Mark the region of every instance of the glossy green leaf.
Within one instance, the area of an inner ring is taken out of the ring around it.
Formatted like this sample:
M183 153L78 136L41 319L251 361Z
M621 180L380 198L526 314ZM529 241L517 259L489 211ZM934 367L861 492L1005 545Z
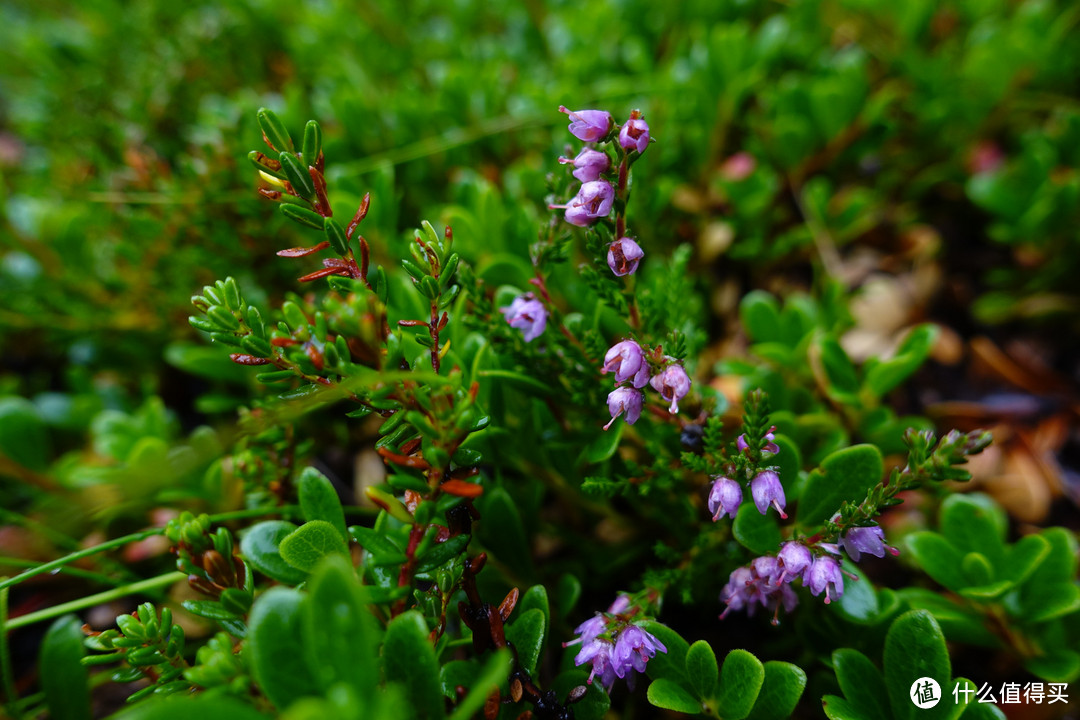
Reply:
M534 585L521 595L521 597L516 607L516 612L523 614L534 609L542 611L545 621L545 630L544 639L546 643L551 630L551 614L549 601L546 588L542 585Z
M805 672L797 666L790 663L779 661L769 661L764 664L764 679L762 688L747 720L781 720L791 716L805 689L807 680Z
M884 462L879 450L874 445L860 444L830 454L821 463L820 467L811 473L802 494L798 510L798 523L805 528L816 526L830 519L844 501L859 502L865 498L867 491L882 480L884 472Z
M907 550L921 568L938 583L952 590L958 590L965 586L966 582L959 572L963 556L941 535L931 531L922 531L908 535L905 539Z
M522 518L517 506L504 488L497 487L484 494L481 509L484 521L477 527L484 545L492 550L496 557L510 566L520 569L527 569L532 567L531 555Z
M441 543L433 543L423 555L417 558L416 573L426 573L441 567L464 551L470 542L471 536L467 535L456 535Z
M284 124L272 110L261 107L256 116L263 134L278 152L294 149L293 142L289 133Z
M84 643L85 635L82 630L82 621L74 615L69 614L59 618L50 626L41 643L39 660L40 680L50 718L57 720L88 720L91 716L88 670L79 662L85 654Z
M591 464L596 464L608 459L614 455L618 448L626 423L617 422L609 430L600 432L591 443L586 446L581 455L581 461Z
M307 661L302 642L304 627L302 606L304 595L296 590L280 587L275 587L268 590L256 600L249 618L246 651L254 679L271 703L280 710L303 696L316 696L319 685Z
M292 523L281 520L271 520L256 524L243 535L240 546L245 559L255 569L273 579L289 585L296 585L306 580L306 574L286 562L281 556L279 548L282 540L296 530L297 526Z
M748 716L756 702L764 681L765 673L763 664L750 652L740 649L736 649L729 652L724 661L720 671L720 682L717 697L717 708L720 716L728 720L741 720Z
M885 680L893 720L906 720L947 717L953 703L943 702L932 708L920 709L912 702L911 689L916 680L927 677L936 681L942 689L951 688L951 669L949 656L940 627L929 612L921 610L913 610L901 616L891 625L886 637L883 659Z
M344 512L338 495L329 479L316 469L312 467L307 467L302 471L298 483L298 494L302 513L306 521L320 520L328 522L337 529L343 541L348 542L349 536L346 529Z
M506 638L517 650L520 664L530 675L535 672L537 663L541 655L546 632L546 620L543 612L539 609L532 609L523 613L512 622L507 625L505 630Z
M456 687L470 688L474 686L477 677L480 671L480 666L476 660L453 660L442 665L440 672L440 685L444 696L452 700L457 700Z
M825 695L822 699L822 706L826 716L830 720L887 720L887 716L880 716L868 715L859 711L850 704L847 700L842 697L831 695Z
M688 714L699 714L702 710L702 704L697 700L685 689L675 681L665 678L660 678L652 682L648 687L647 698L652 705L665 709Z
M1005 562L997 567L997 572L1015 584L1021 584L1034 573L1039 564L1051 553L1051 543L1041 535L1029 535L1024 537L1007 549Z
M979 552L969 552L961 558L960 570L966 583L970 587L986 586L993 581L994 570L988 558Z
M843 648L833 652L832 658L834 671L838 682L846 700L859 715L871 718L888 718L890 714L889 698L885 682L880 671L865 655L851 648Z
M686 671L691 685L700 699L708 699L712 697L718 681L718 662L711 647L705 640L698 640L689 647L686 658Z
M571 690L577 687L586 687L586 694L573 705L576 720L601 720L606 717L611 701L599 682L587 683L587 673L579 669L572 669L559 674L555 679L551 687L559 698L565 698Z
M378 676L378 652L379 634L377 622L365 605L365 599L350 561L344 556L333 554L323 559L314 571L308 584L308 594L303 604L303 637L309 665L316 670L315 675L324 691L340 682L350 685L358 696L365 697L374 692Z
M845 563L845 571L854 573L858 580L845 580L843 593L840 599L834 606L841 615L851 622L864 625L876 623L879 619L879 605L876 591L871 580L856 566L850 563Z
M434 649L428 639L429 630L422 615L416 611L408 611L393 619L387 627L382 652L384 674L388 682L394 682L402 684L418 718L435 718L443 716L443 701L439 681L439 666Z
M347 547L335 527L326 521L316 520L304 524L281 541L279 549L282 558L293 567L309 573L323 557L332 553L348 554Z
M1070 650L1063 649L1044 655L1026 660L1023 667L1039 677L1051 682L1074 682L1080 675L1080 653Z
M467 720L476 716L494 689L507 680L511 667L511 657L508 651L504 649L490 656L481 670L477 673L475 681L471 683L468 694L456 707L449 720Z
M738 542L756 555L762 555L776 552L779 548L781 537L780 530L773 513L761 514L754 503L748 500L741 505L734 521L732 529L734 537Z
M641 627L661 641L667 649L666 653L658 652L646 665L646 673L653 679L667 678L689 688L689 680L686 674L686 656L689 649L689 643L676 632L667 626L655 621L640 622Z
M987 647L999 647L1000 639L989 630L981 615L974 611L959 605L944 594L923 588L908 587L897 591L898 597L912 609L921 609L929 611L937 621L947 639L954 642L960 642Z
M1001 565L1004 559L1005 549L1003 544L1007 523L1002 509L987 496L974 494L952 494L942 503L940 525L943 536L958 550L965 554L976 552L986 557L991 567ZM970 584L983 584L975 582Z
M349 531L352 536L371 557L371 562L378 566L402 564L406 559L404 552L382 533L377 530L360 526L350 526Z

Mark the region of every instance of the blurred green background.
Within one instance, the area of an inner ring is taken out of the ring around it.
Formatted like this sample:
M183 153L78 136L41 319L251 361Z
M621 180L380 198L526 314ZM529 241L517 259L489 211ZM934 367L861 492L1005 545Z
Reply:
M453 220L456 208L487 206L486 221L457 228L461 248L475 264L499 251L523 257L545 215L546 179L569 140L558 106L609 108L621 122L631 108L642 108L657 141L637 168L630 224L650 253L692 242L719 338L739 294L751 287L807 286L819 267L854 287L866 276L851 260L869 252L871 270L918 261L938 264L949 282L912 312L948 319L962 334L987 324L1035 322L1075 328L1080 140L1078 5L1071 2L983 0L877 2L869 0L624 2L326 1L140 2L41 0L0 4L0 392L32 398L35 412L55 428L79 431L103 407L133 407L155 392L183 413L206 388L190 381L201 341L186 323L191 295L220 276L235 275L253 300L295 289L295 266L272 255L278 249L310 242L259 199L246 151L259 145L255 109L274 108L295 132L312 116L324 124L331 195L345 209L372 189L372 212L365 226L379 261L395 256L395 241L422 219ZM230 410L229 401L210 398L196 410Z

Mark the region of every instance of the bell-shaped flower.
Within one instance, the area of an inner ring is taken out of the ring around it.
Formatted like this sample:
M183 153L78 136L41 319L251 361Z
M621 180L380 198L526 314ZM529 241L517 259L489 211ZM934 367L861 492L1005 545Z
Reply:
M584 148L572 159L561 157L557 160L562 164L572 164L575 168L571 174L582 183L598 180L602 174L610 169L611 165L610 158L606 153L589 148Z
M643 405L643 393L639 390L630 387L622 386L609 393L607 401L611 420L604 426L604 430L609 429L619 415L625 414L627 424L634 424L640 417Z
M522 331L526 342L529 342L538 337L545 330L547 318L547 311L543 304L531 292L514 299L510 305L500 309L510 326Z
M783 520L787 518L784 509L786 502L783 486L777 473L773 471L762 471L751 482L751 491L755 505L760 513L764 515L770 506L775 507Z
M650 141L649 127L647 123L642 117L640 110L634 110L627 121L621 128L619 134L619 144L627 151L636 150L639 154L644 152Z
M612 129L614 121L610 113L599 110L586 110L572 111L561 105L559 111L569 116L571 122L568 126L569 131L577 138L584 142L596 142L602 140Z
M650 384L661 396L664 400L671 403L669 410L671 414L678 413L678 401L685 397L689 391L691 382L684 368L678 364L670 364L659 373L652 377Z
M740 484L736 481L726 477L719 477L713 484L708 500L708 507L713 516L713 520L717 521L726 514L734 519L742 501L742 490Z
M638 343L632 340L624 340L611 347L605 355L602 373L615 372L615 383L622 383L635 377L639 372L643 364L647 365L644 359L644 352ZM635 387L642 386L635 383Z
M644 251L631 237L621 237L610 245L607 256L607 262L609 267L615 275L621 277L635 273L641 260L644 256Z

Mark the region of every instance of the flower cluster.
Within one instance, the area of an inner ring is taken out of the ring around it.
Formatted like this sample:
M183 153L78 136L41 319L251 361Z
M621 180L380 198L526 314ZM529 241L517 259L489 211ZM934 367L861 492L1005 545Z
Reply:
M617 196L625 201L629 165L644 152L651 140L649 127L639 110L632 111L629 118L621 127L615 124L611 114L601 110L572 111L561 105L559 110L570 117L569 132L585 143L602 143L617 139L612 146L618 159L615 164L606 150L584 147L574 158L560 157L559 163L573 166L572 176L582 183L573 197L564 205L550 205L550 209L563 209L565 221L575 226L587 227L610 216ZM625 233L625 219L619 215L616 222L616 239L608 245L607 264L615 275L621 277L635 273L644 254L639 244Z
M636 673L644 672L647 662L658 652L666 653L667 649L661 641L638 625L632 624L624 614L630 609L630 601L627 595L620 595L605 614L597 613L574 630L578 637L564 644L564 647L580 643L582 647L575 658L575 665L592 665L587 682L591 684L594 678L598 676L603 687L610 693L616 679L625 679L629 687L633 689Z
M678 413L678 403L689 391L691 382L684 368L672 358L661 355L658 351L653 353L656 358L653 363L663 368L653 375L651 364L644 349L634 340L624 340L614 345L606 352L602 373L614 372L617 388L608 395L608 408L612 418L603 429L608 430L617 417L624 414L627 422L632 425L641 415L644 399L642 388L649 384L666 402L670 402L669 413Z
M776 557L766 556L755 558L748 567L741 567L732 572L719 597L727 606L720 617L726 616L729 611L746 609L749 616L753 614L758 605L774 610L773 623L777 624L777 614L781 606L789 613L799 601L789 584L799 578L815 597L824 593L826 604L841 597L844 591L843 575L848 574L853 580L857 577L841 569L840 561L832 555L839 555L841 547L856 563L864 552L882 558L887 550L893 556L900 554L897 549L885 544L883 530L878 526L849 528L841 537L838 545L830 543L818 543L816 547L826 552L816 555L805 545L794 540L784 543Z
M756 472L749 484L753 500L759 512L764 515L770 507L775 508L783 520L787 518L785 511L786 497L779 475L775 470L767 468ZM715 522L726 515L734 519L743 500L742 487L738 481L726 476L715 476L708 500L708 508ZM763 459L779 453L779 447L775 442L774 427L763 436L766 442L761 449ZM748 455L750 449L745 435L740 435L736 441L736 447L739 452Z

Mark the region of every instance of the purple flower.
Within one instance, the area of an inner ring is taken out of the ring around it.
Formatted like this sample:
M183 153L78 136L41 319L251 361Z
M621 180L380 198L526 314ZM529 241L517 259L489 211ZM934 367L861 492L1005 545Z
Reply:
M848 529L846 533L840 537L839 544L847 553L852 560L858 562L864 552L879 558L883 557L887 549L894 556L900 553L895 547L885 545L883 532L880 526L856 527Z
M719 477L714 483L709 496L708 503L709 510L713 515L713 520L717 521L726 514L734 519L742 501L742 492L740 484L736 481L726 477Z
M720 598L727 606L720 616L722 618L731 610L739 611L746 607L750 597L749 588L755 579L752 572L748 567L739 567L730 574L728 582L721 591Z
M787 518L784 509L786 499L783 488L777 473L773 471L762 471L751 482L751 491L755 505L760 513L764 515L770 506L775 507L783 520Z
M593 224L597 220L607 216L610 212L614 197L614 188L607 180L595 180L583 183L577 194L566 205L548 205L549 209L565 209L564 217L568 223L583 227Z
M571 111L560 105L559 111L568 115L572 121L567 128L575 137L584 142L593 142L602 140L610 131L614 122L610 113L599 110L589 110Z
M684 397L689 391L691 382L684 368L678 364L670 364L651 379L650 384L661 396L665 400L671 403L669 411L672 415L678 412L678 401Z
M627 151L635 150L640 154L644 152L650 141L649 126L642 117L640 110L634 110L627 121L619 131L619 143Z
M813 556L809 548L799 542L791 541L784 544L776 557L782 570L777 583L790 582L801 576L806 583L806 573L813 561Z
M772 428L765 436L767 443L762 449L762 453L768 453L775 454L779 453L779 446L774 442L775 438L773 431L776 428ZM737 448L739 452L746 452L749 447L744 434L741 434L736 441Z
M547 312L543 304L530 292L514 299L510 305L499 309L511 326L522 331L526 342L529 342L538 337L546 328Z
M647 371L645 381L638 384L637 379L643 364L647 367L642 349L639 344L632 340L624 340L611 347L606 353L602 370L603 373L615 372L615 382L620 383L633 378L635 388L643 387L647 379Z
M608 609L607 613L615 615L625 612L630 606L630 596L624 594L620 594Z
M592 668L586 683L591 684L595 676L599 675L601 684L609 693L616 679L616 673L612 661L612 654L615 646L605 640L595 639L584 645L575 658L575 665L581 665L591 662Z
M576 628L574 632L579 636L571 641L564 643L564 647L580 643L587 645L606 631L606 627L607 619L602 615L598 613L593 617L585 621Z
M623 237L610 244L607 256L607 263L614 274L619 277L634 274L644 253L640 246L631 238Z
M632 685L633 679L633 671L644 672L647 661L653 657L658 651L666 653L668 649L657 638L638 626L634 625L629 625L618 634L611 660L615 675L620 678L627 679L628 684Z
M746 609L748 615L753 616L757 605L773 610L772 624L778 624L778 616L781 606L789 613L798 603L798 597L789 585L773 581L780 565L776 558L766 556L757 558L747 567L741 567L732 572L727 583L721 593L720 599L728 605L719 617L723 619L730 611Z
M571 174L583 183L598 180L602 174L610 169L611 162L608 154L589 148L583 148L573 160L561 156L558 161L562 164L572 164L575 169Z
M755 577L765 580L766 592L771 592L773 586L780 584L777 580L782 575L782 570L776 557L770 555L766 555L755 558L751 563L751 567L754 573Z
M843 592L843 577L838 561L829 555L822 555L815 559L804 581L809 587L812 595L816 596L825 591L825 604L830 603L833 598L839 599ZM829 588L830 584L834 595L830 595Z
M630 387L622 386L609 393L607 401L611 419L603 428L608 430L617 417L625 412L627 424L634 424L641 415L643 403L643 393L639 390Z

